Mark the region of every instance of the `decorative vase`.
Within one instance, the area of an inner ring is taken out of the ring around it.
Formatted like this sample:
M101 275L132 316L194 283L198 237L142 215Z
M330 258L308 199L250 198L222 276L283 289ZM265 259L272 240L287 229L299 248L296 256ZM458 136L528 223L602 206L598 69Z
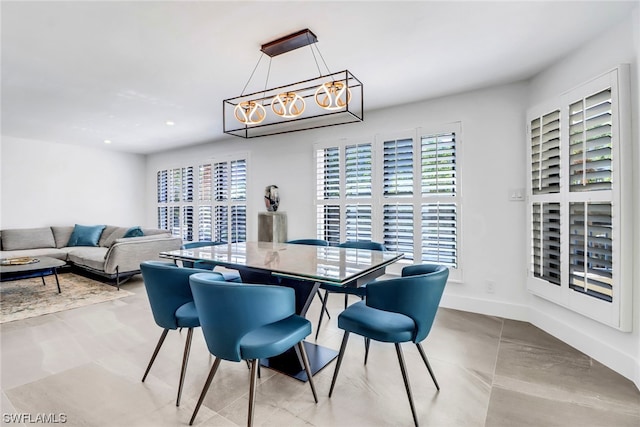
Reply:
M279 205L280 197L279 199L278 187L275 185L270 185L265 188L265 193L264 197L265 201L265 205L268 212L273 212L277 211Z

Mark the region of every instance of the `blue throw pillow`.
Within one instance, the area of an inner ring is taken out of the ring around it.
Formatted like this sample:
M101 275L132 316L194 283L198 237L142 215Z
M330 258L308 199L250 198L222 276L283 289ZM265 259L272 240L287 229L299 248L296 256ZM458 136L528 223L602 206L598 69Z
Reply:
M106 227L105 225L85 226L76 224L73 231L67 244L68 247L77 246L97 246L102 233Z
M144 236L144 234L140 226L135 226L128 229L123 236L123 238L137 237Z

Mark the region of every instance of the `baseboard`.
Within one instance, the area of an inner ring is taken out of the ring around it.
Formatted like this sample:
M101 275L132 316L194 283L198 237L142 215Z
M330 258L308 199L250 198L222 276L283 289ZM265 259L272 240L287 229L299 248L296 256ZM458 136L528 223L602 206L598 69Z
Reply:
M440 306L444 307L491 316L495 316L520 321L529 321L528 316L528 308L526 305L509 303L500 301L451 295L444 294Z
M577 329L566 323L549 315L524 304L515 304L498 301L444 294L440 305L443 307L508 319L528 322L582 352L633 382L640 391L640 361L630 355L625 353L598 340L581 330Z
M572 325L533 308L529 306L529 322L534 325L606 366L633 382L640 391L640 361L631 355L625 353L591 336L583 330L572 327Z

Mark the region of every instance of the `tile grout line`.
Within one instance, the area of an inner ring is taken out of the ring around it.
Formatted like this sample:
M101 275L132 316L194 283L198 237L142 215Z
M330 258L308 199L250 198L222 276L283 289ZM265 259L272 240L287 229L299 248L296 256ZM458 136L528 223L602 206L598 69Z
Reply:
M501 345L503 338L503 334L505 322L505 319L501 319L501 326L498 343L496 350L496 354L494 366L491 378L491 382L490 389L489 398L487 406L487 410L485 415L484 426L486 426L490 408L491 404L492 394L493 396L495 378L496 374L496 370L500 352Z

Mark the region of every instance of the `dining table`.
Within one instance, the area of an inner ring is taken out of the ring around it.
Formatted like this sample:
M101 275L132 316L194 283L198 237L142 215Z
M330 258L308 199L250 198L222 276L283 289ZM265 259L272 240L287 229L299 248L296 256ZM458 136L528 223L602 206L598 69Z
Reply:
M161 252L159 256L177 263L183 261L205 263L239 271L243 283L266 284L291 287L295 290L296 313L304 317L321 283L349 287L358 287L384 274L385 268L401 259L404 254L388 251L380 251L339 247L252 241L248 241ZM261 364L303 381L308 379L296 346L281 355L272 358L261 360ZM338 351L306 341L304 343L313 376L338 356Z

